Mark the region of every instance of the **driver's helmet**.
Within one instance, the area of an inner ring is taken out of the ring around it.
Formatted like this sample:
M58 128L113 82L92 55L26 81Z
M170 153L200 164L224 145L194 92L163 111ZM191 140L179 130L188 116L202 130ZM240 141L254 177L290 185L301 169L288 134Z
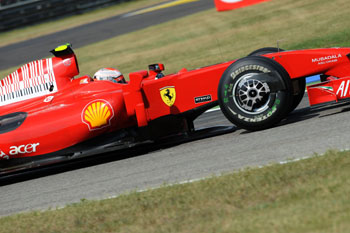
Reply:
M111 81L117 83L126 83L126 82L122 73L118 70L114 68L103 68L99 70L94 74L94 79L97 80L106 80Z

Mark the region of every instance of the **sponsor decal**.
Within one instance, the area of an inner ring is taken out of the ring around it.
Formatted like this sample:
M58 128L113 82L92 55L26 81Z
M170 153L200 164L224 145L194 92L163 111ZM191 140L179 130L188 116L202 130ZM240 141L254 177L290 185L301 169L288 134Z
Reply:
M44 101L46 103L48 103L52 101L54 97L55 96L49 96L45 98Z
M331 55L322 57L314 58L312 59L312 63L318 63L318 65L321 65L331 63L337 62L339 58L342 58L342 55L340 54L336 55Z
M328 91L333 93L333 87L327 86L319 86L321 87L316 87L323 90Z
M50 94L57 92L57 86L55 77L53 69L52 58L32 62L22 66L22 67L6 77L0 81L0 106L1 106L33 98Z
M232 10L240 8L245 7L256 4L264 2L270 0L214 0L217 10L217 11L221 11Z
M259 122L264 120L272 116L277 110L277 105L281 104L279 99L276 99L275 103L271 109L266 113L262 114L252 117L246 117L234 111L229 107L227 108L233 113L231 114L235 115L241 120L248 122Z
M173 105L174 105L176 98L176 91L174 86L168 86L160 89L160 94L162 99L164 103L170 107Z
M0 151L0 160L3 159L7 159L8 161L9 158L10 157L1 150Z
M80 80L80 84L88 84L89 82L88 78Z
M88 127L90 131L101 129L107 127L111 125L111 120L114 116L114 111L109 102L105 100L99 99L100 100L95 100L86 105L82 112L82 120Z
M212 101L212 96L210 95L206 95L204 96L196 97L194 98L195 104L203 103L204 102L208 102Z
M342 98L347 96L350 95L349 90L349 88L350 80L344 81L346 80L342 81L336 93L336 95L342 97Z
M243 66L233 72L232 72L230 76L231 76L233 80L234 79L240 74L246 71L254 70L259 71L263 73L267 73L271 72L270 70L265 67L258 65L245 65L247 66Z
M39 143L34 143L32 144L23 145L17 146L11 146L10 149L9 153L10 155L25 154L33 153L37 151L37 147L41 144Z
M72 64L71 58L70 60L69 58L64 60L63 61L64 66L68 67L69 66Z

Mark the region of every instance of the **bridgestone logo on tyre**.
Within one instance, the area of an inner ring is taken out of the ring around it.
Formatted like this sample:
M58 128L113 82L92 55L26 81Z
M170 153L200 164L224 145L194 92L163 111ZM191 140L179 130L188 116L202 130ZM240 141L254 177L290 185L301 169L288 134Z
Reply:
M232 73L231 74L232 79L235 79L237 76L238 75L246 71L250 70L254 70L259 71L263 73L266 73L271 72L270 70L264 67L257 65L248 65L243 67L242 67L238 69Z
M288 112L290 108L292 97L292 90L290 78L288 73L278 62L266 57L253 55L240 59L233 63L226 69L221 78L218 89L218 100L223 113L232 123L241 128L252 130L259 130L268 128L279 122Z

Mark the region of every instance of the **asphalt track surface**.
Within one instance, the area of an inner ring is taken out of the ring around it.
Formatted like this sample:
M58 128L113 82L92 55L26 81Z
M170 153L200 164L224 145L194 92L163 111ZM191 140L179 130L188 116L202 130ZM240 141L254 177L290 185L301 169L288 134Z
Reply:
M289 159L311 156L316 152L323 153L329 148L348 149L350 140L350 127L348 120L350 107L348 103L338 104L311 109L308 105L308 101L305 96L301 105L276 127L266 130L255 132L250 132L240 129L235 129L230 133L166 147L140 152L131 151L122 155L116 152L108 155L81 161L67 166L55 166L51 168L40 170L33 174L2 180L0 185L0 216L33 210L42 210L64 206L70 203L78 202L83 198L92 200L112 197L132 191L158 187L166 183L170 184L189 181L233 171L246 167L252 167L266 165L270 163L285 161ZM231 125L219 111L206 113L196 120L195 126L199 128L220 125Z
M192 2L137 15L127 17L126 14L116 16L63 31L52 34L29 40L2 47L0 47L0 70L2 70L46 57L51 56L52 55L48 52L58 45L68 43L72 43L74 48L79 48L87 45L141 29L195 13L215 7L214 6L213 0L201 0L199 1Z

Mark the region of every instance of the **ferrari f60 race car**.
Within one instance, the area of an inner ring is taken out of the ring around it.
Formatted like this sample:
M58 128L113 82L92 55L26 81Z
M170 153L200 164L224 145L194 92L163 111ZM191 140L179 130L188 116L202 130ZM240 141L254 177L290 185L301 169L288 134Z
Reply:
M297 107L303 97L305 90L305 77L320 74L323 82L308 87L309 101L313 105L350 98L350 48L338 48L289 51L281 51L276 48L266 48L260 49L241 59L192 70L182 69L177 73L163 76L164 65L160 64L150 65L148 71L144 70L130 73L128 83L115 83L108 81L97 81L88 76L76 77L79 73L78 63L71 46L67 44L51 51L55 57L31 62L23 66L0 81L0 175L21 169L39 166L128 147L145 142L153 142L174 135L190 134L195 131L193 121L201 114L218 104L225 116L236 126L250 130L259 130L272 127Z

